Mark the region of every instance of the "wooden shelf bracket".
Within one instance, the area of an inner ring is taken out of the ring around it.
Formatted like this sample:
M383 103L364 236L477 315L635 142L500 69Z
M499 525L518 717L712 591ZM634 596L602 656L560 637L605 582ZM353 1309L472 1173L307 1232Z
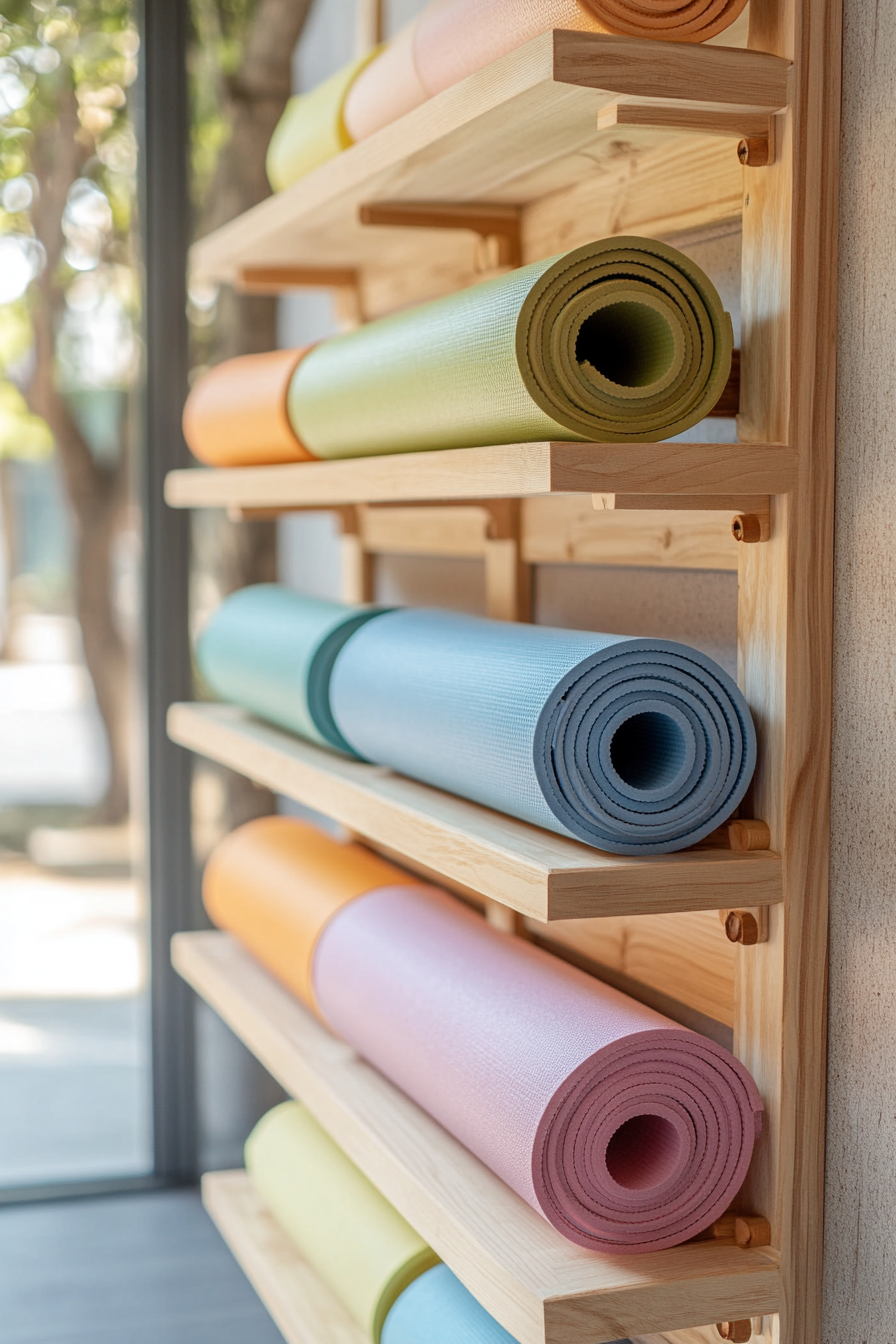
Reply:
M482 245L477 259L479 271L501 268L516 268L522 264L520 232L521 210L519 206L484 202L474 204L437 202L384 201L360 204L358 211L359 222L364 225L416 228L467 230L478 235Z

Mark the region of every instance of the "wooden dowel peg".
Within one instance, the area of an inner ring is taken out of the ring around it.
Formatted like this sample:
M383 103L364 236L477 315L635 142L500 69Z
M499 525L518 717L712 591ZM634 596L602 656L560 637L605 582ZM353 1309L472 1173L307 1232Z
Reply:
M731 942L746 946L752 946L768 940L768 925L767 910L764 906L751 909L736 909L719 912L727 938Z
M746 167L756 168L768 166L771 160L769 137L750 136L741 139L738 144L737 149L738 158L741 164Z
M492 927L502 932L522 937L528 936L523 917L520 913L491 898L486 898L484 910L486 921Z
M752 1320L748 1318L738 1320L721 1322L717 1324L716 1329L721 1339L728 1341L732 1344L747 1344L752 1338Z
M731 849L739 852L769 849L771 842L770 831L766 822L758 819L738 819L729 822L727 827L729 843Z
M758 1248L771 1245L771 1227L769 1221L765 1217L748 1215L737 1215L735 1219L735 1227L734 1234L736 1245L742 1249Z
M763 534L762 521L758 515L746 513L737 513L732 520L732 533L736 541L744 543L756 543L763 540Z

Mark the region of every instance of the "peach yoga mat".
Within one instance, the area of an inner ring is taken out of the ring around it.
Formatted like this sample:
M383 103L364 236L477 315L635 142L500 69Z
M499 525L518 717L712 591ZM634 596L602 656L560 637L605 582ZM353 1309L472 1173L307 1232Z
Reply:
M295 350L282 350L241 356L224 361L204 374L191 389L183 413L184 437L193 455L207 465L226 467L314 460L294 433L287 412L287 396L292 377L310 346Z
M585 0L435 0L356 76L345 97L342 113L346 130L354 141L361 140L427 100L542 33L557 28L699 43L724 31L742 13L747 0Z
M725 1211L745 1178L762 1115L762 1102L746 1068L723 1048L526 942L498 932L447 893L421 884L356 845L343 845L293 818L274 818L244 826L225 841L207 868L203 894L212 920L234 933L332 1028L478 1157L569 1240L594 1250L630 1254L672 1246L697 1235Z

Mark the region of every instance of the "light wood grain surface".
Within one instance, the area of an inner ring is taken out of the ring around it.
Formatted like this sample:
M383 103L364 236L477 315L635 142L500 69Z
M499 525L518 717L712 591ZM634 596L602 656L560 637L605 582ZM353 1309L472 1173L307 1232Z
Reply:
M300 1098L334 1139L448 1264L485 1307L522 1344L598 1344L628 1335L774 1311L780 1306L777 1255L772 1249L748 1250L708 1240L642 1256L604 1256L573 1246L427 1115L320 1025L227 934L213 932L177 935L171 948L174 965L291 1094Z
M276 508L317 508L357 503L519 497L554 493L606 493L714 495L737 492L764 496L791 490L795 477L795 456L789 448L777 443L723 444L700 443L598 444L543 442L253 468L189 469L171 472L166 479L165 500L173 507Z
M779 857L770 851L739 853L725 849L702 848L664 856L629 857L610 855L405 778L378 766L346 759L262 723L230 705L177 704L169 710L168 731L173 740L333 818L352 830L519 911L542 921L608 914L709 909L779 901Z
M201 1185L203 1204L238 1262L289 1344L370 1344L370 1340L298 1251L262 1203L245 1171L234 1170L204 1174Z

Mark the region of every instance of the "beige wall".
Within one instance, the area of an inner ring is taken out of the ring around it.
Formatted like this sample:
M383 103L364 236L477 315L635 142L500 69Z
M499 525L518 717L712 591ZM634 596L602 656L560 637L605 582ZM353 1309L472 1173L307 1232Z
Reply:
M896 1334L896 848L892 826L896 791L896 572L893 509L896 498L896 156L892 150L896 118L896 5L845 0L843 125L841 183L839 387L836 524L835 687L830 976L825 1308L824 1344L890 1344Z

